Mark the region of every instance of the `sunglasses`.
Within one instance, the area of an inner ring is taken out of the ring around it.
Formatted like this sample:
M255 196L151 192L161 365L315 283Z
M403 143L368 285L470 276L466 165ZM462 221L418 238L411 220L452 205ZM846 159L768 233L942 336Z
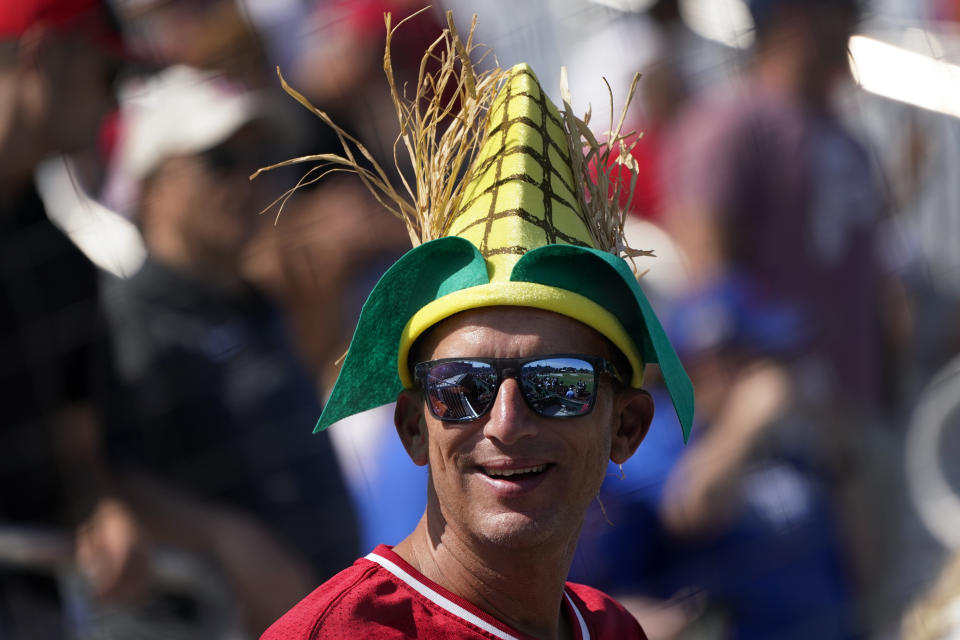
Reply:
M257 120L243 126L225 141L200 153L200 157L210 169L221 174L228 174L240 172L247 174L268 162L276 153L273 145L267 139L264 128Z
M220 174L227 174L236 173L240 171L249 173L262 164L262 154L242 146L225 143L214 147L199 154L210 169Z
M424 391L433 416L445 422L469 422L484 416L493 406L500 385L505 378L516 378L527 406L538 415L553 418L572 418L586 415L593 409L600 374L609 374L622 383L622 378L613 365L602 357L579 355L558 354L523 358L448 358L418 363L414 368L415 385Z

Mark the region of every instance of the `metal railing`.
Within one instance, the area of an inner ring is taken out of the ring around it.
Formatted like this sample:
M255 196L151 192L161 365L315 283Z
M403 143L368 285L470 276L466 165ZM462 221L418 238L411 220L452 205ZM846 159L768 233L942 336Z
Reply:
M906 442L906 479L911 498L927 530L947 549L960 550L960 491L950 483L950 476L943 464L960 464L959 452L943 452L946 430L960 426L960 356L957 356L939 371L927 386L917 404L909 425Z
M156 547L149 551L150 590L144 602L121 605L97 602L89 585L75 564L73 535L60 531L0 523L0 576L11 571L50 576L57 583L66 632L72 640L194 640L246 640L247 636L243 631L237 606L230 589L217 565L201 556L174 549ZM0 629L0 637L16 636L15 630Z

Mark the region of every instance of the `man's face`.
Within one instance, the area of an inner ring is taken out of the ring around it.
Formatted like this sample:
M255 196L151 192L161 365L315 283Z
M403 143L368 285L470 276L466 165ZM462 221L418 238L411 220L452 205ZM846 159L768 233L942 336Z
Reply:
M491 410L476 421L446 424L433 416L422 397L417 398L426 428L425 454L431 474L428 502L428 518L442 513L444 523L463 539L513 548L533 547L552 540L571 544L578 534L586 508L596 496L603 479L619 420L613 383L608 376L601 376L594 409L585 416L561 419L541 417L526 406L515 378L503 379ZM419 356L425 360L455 357L513 358L563 353L571 353L612 358L613 350L600 334L578 322L558 314L526 308L494 307L458 314L437 325L425 338ZM503 478L502 472L543 468L537 471Z
M270 199L262 196L264 184L248 180L248 175L263 163L257 150L268 145L259 128L247 125L223 143L208 151L170 158L165 161L150 187L154 224L170 229L180 237L192 256L207 264L236 265L258 222L257 213Z

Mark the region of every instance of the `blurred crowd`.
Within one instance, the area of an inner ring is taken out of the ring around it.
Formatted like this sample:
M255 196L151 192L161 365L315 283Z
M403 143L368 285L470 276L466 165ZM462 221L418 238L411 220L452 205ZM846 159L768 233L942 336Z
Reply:
M425 506L426 470L411 464L394 432L391 406L349 418L327 432L310 434L367 295L384 271L411 246L403 227L350 176L308 173L311 163L278 166L250 180L256 170L299 157L340 151L336 135L282 89L280 77L359 140L383 166L392 166L398 125L383 74L384 11L396 22L424 7L408 0L0 0L0 638L252 638L318 584L380 543L396 544L414 527ZM960 3L930 1L913 17L880 0L748 0L750 43L719 43L697 31L693 1L602 2L547 0L525 3L440 1L402 26L393 41L393 66L400 83L415 81L424 49L437 37L451 8L462 33L479 12L476 40L492 46L502 67L529 60L549 90L565 64L576 103L587 96L601 137L607 120L604 75L619 102L636 70L643 73L625 128L642 134L632 152L641 170L632 197L624 197L629 242L658 256L638 259L643 284L695 384L698 420L686 445L670 411L661 408L636 456L611 472L586 520L571 577L613 594L637 616L650 638L948 638L960 633L959 531L960 267L960 119L865 93L851 78L848 42L853 34L920 27L960 39ZM659 407L669 406L652 367L646 378Z

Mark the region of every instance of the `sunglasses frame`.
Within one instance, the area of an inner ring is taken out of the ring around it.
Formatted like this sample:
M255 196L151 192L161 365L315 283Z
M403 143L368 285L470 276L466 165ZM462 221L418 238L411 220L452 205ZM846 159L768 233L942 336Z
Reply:
M426 395L430 394L425 385L427 375L435 366L457 362L477 362L491 365L497 377L493 390L492 398L486 408L476 416L468 416L461 418L454 418L438 416L432 402L427 401L431 415L444 422L453 423L464 423L478 420L488 413L495 403L501 385L505 379L512 378L517 380L524 401L530 410L540 417L552 419L565 419L581 417L592 412L594 403L590 402L585 412L573 415L546 415L538 411L533 405L533 401L528 397L520 380L520 373L524 365L542 360L561 359L575 359L585 361L593 367L593 391L592 398L596 397L599 376L605 374L610 375L623 385L623 379L616 367L606 358L590 355L562 353L514 358L460 357L444 358L417 363L414 367L414 385Z

